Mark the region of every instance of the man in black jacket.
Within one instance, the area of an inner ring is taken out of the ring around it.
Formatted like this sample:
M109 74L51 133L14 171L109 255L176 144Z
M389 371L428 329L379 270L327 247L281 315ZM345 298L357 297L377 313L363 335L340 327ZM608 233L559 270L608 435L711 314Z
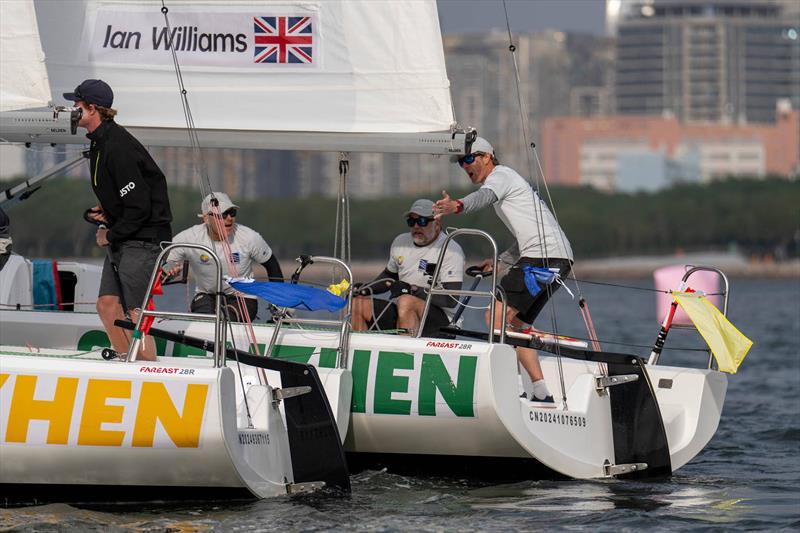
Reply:
M135 309L142 306L147 285L159 251L159 242L171 240L172 234L170 223L172 219L165 176L140 142L114 121L113 92L106 82L90 79L83 82L71 93L64 93L64 97L75 102L82 112L79 125L87 130L87 136L91 142L89 154L92 188L100 203L91 209L88 216L102 225L96 232L97 245L111 248L103 268L97 308L114 350L123 353L128 351L130 340L126 331L113 325L115 320L125 316L120 302L125 303L134 321L139 317ZM152 339L146 339L138 359L155 360L155 347ZM118 272L118 280L114 270L115 265Z

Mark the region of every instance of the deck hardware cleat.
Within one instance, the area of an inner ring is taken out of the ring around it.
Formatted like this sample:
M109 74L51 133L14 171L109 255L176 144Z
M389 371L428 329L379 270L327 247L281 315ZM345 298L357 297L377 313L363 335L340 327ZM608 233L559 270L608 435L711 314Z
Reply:
M101 355L103 359L108 361L117 359L123 362L127 361L127 354L118 352L110 348L105 348L101 351Z
M602 376L596 378L596 389L599 395L603 395L606 394L606 389L609 387L633 382L638 380L639 376L636 374L628 374L626 375Z
M648 468L648 463L628 463L626 464L607 464L603 465L604 471L606 476L615 476L623 474L627 474L644 470Z
M292 483L286 483L286 488L289 495L308 493L321 489L325 487L325 482L321 481L312 481L314 482Z
M298 386L296 387L290 387L273 389L273 404L276 406L283 400L294 397L303 395L311 392L311 386Z

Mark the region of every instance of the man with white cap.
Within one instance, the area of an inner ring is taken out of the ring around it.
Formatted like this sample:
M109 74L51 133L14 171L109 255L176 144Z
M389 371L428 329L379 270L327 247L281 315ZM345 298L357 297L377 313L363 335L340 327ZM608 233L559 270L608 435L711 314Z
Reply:
M226 256L223 246L223 239L227 241L236 271L235 277L251 277L254 262L260 264L265 268L270 281L283 282L283 275L279 264L271 249L260 234L252 229L235 222L239 207L233 203L227 194L220 192L213 192L205 197L201 205L201 212L198 216L203 219L203 223L191 227L174 236L173 243L186 243L201 244L213 249L222 262L226 264ZM184 248L178 248L170 253L167 266L171 275L178 273L182 268L183 261L188 260L196 285L196 292L189 309L196 313L213 313L215 302L216 272L215 264L207 254L199 250ZM236 298L237 292L232 288L226 285L223 289L226 303L232 319L243 321L245 317L240 316ZM245 295L246 311L250 320L255 320L258 308L258 300L250 295ZM215 199L217 203L217 209L212 205ZM223 265L223 274L229 271Z
M433 201L419 198L404 215L409 231L397 236L392 243L388 265L373 282L362 286L353 302L352 325L354 330L361 331L371 329L386 330L398 328L403 329L409 334L414 334L419 328L424 309L428 286L446 236L441 231L441 224L433 216ZM428 316L423 328L423 337L440 337L439 328L450 324L457 300L448 295L435 295L432 300ZM464 253L457 243L451 242L448 246L440 271L440 280L446 289L460 289L463 281ZM372 294L380 294L389 291L395 302L372 298Z
M470 153L456 160L474 184L479 185L479 189L458 200L451 199L447 192L443 190L443 198L437 201L434 208L437 218L444 215L474 212L491 204L498 216L514 236L517 244L500 258L513 264L500 283L506 294L508 303L506 319L512 326L519 327L532 323L552 294L559 286L552 282L534 296L527 288L524 277L524 266L549 269L561 277L566 277L571 269L573 258L571 245L548 207L523 177L509 167L500 164L490 143L479 136L472 145ZM517 347L518 359L530 376L533 383L533 396L531 400L553 402L552 397L546 385L536 351L528 348ZM503 312L498 306L494 320L495 328L499 327ZM484 269L491 267L491 260L483 262Z

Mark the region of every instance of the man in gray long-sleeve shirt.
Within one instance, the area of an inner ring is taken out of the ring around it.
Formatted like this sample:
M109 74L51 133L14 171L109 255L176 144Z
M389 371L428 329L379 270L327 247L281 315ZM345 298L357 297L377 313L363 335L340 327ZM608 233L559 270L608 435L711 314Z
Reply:
M437 217L450 214L467 213L492 205L498 216L515 237L517 258L510 262L514 263L507 274L502 279L500 285L506 292L508 304L506 319L511 325L520 328L532 323L552 294L558 287L557 283L550 284L534 296L529 291L525 283L523 267L530 266L554 271L561 277L567 277L573 262L573 256L570 244L550 210L522 176L512 169L500 164L490 143L479 136L472 146L471 152L457 161L473 183L481 186L478 190L459 200L452 200L444 190L442 199L436 202L434 212ZM516 348L519 361L528 372L534 385L532 400L553 402L552 398L545 382L536 351L528 348ZM493 327L498 328L502 317L502 310L497 308ZM491 261L484 261L484 269L491 267ZM512 248L505 256L515 254Z

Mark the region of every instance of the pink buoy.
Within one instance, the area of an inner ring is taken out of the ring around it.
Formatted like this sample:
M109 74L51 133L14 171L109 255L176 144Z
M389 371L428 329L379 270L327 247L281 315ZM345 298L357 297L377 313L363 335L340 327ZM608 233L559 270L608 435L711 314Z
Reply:
M700 270L691 274L687 281L687 286L696 291L701 291L706 294L708 299L718 308L722 311L722 296L717 294L721 292L721 277L716 271ZM660 268L654 271L654 281L656 290L663 291L677 290L680 286L682 278L692 265L672 265ZM671 294L660 292L656 296L656 318L660 323L669 312L670 305L673 301ZM679 305L671 325L678 326L693 326L692 322ZM715 296L707 296L712 293Z

